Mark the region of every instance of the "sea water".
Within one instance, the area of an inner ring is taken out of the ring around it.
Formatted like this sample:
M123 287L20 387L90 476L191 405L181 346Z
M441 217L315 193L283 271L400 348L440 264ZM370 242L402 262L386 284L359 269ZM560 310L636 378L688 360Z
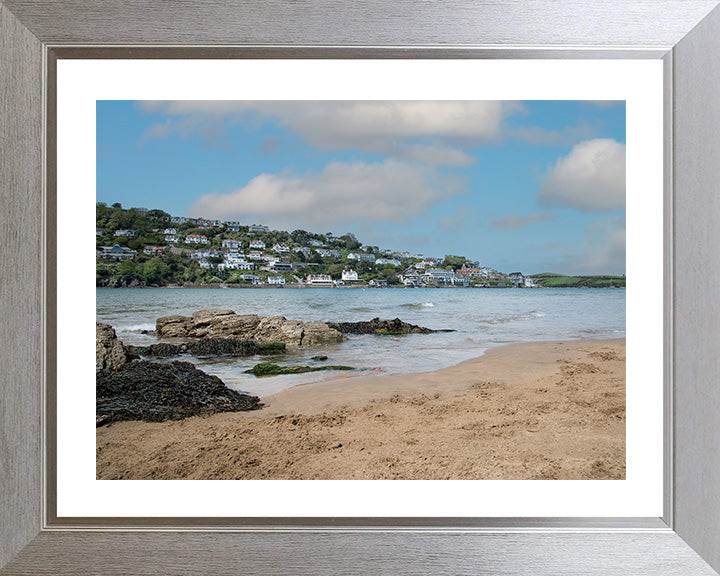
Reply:
M415 373L436 370L478 356L491 347L509 343L625 337L625 288L504 289L464 289L282 288L278 289L230 288L148 288L104 289L96 290L96 321L112 324L123 343L137 345L147 345L159 341L155 336L143 334L142 330L154 330L157 317L172 315L189 315L194 311L208 308L231 309L240 314L281 315L290 319L342 322L394 318L433 329L451 329L455 332L395 336L351 335L341 344L292 348L283 356L203 359L179 357L220 378L231 388L264 397L298 384L361 375ZM338 364L355 367L359 371L345 372L332 371L260 378L243 372L261 361L270 361L281 365ZM312 361L311 356L328 355L327 362Z

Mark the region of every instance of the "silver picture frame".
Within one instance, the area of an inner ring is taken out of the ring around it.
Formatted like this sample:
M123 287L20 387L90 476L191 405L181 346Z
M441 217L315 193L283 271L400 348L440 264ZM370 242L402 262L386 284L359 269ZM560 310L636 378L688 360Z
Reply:
M716 575L720 567L720 345L714 329L720 324L716 247L720 245L720 192L720 0L634 0L594 1L460 0L445 3L410 0L355 2L351 0L294 2L117 0L0 0L0 358L0 575L81 574L451 574ZM662 58L665 74L665 318L665 498L662 518L415 518L97 519L59 518L54 507L54 315L55 63L62 58Z

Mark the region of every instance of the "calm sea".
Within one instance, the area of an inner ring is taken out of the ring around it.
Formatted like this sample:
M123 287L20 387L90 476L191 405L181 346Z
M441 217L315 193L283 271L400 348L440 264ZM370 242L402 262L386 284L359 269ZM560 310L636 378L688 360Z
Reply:
M146 345L157 341L156 337L142 334L142 330L154 329L156 318L175 314L190 315L193 311L210 308L231 309L240 314L279 315L298 320L353 321L398 317L402 320L435 329L454 329L452 333L396 336L352 335L342 344L294 349L284 356L272 358L273 362L290 365L312 363L310 357L320 354L329 356L328 362L362 368L362 372L323 372L265 378L257 378L242 372L264 359L259 357L215 360L184 358L207 372L218 376L230 387L264 397L296 384L355 375L409 373L428 371L450 366L480 355L488 348L502 344L532 341L625 337L625 289L310 289L287 289L177 288L137 289L96 289L97 321L112 324L121 340L128 344Z

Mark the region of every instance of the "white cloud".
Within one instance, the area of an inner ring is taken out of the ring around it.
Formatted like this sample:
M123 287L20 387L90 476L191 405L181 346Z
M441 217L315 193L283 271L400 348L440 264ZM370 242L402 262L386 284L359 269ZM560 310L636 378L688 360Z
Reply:
M566 206L585 211L605 211L625 208L625 194L626 162L625 145L611 139L593 139L576 144L567 156L560 158L552 168L545 175L541 184L538 199L543 205Z
M360 162L346 163L337 162L329 164L319 173L296 174L292 173L262 174L254 178L244 187L226 194L215 193L202 196L188 211L188 215L224 219L238 219L261 222L274 228L291 230L301 228L313 230L334 229L352 224L371 224L379 221L404 222L430 207L436 202L465 191L457 180L440 175L433 169L392 160L369 164Z
M438 165L443 164L460 166L471 164L475 160L462 150L460 146L499 139L503 130L503 122L507 116L521 109L520 105L513 102L485 101L261 101L144 101L139 104L142 110L153 113L162 113L175 118L173 128L183 136L193 133L201 133L206 126L211 137L216 135L218 120L233 124L242 120L257 122L258 127L263 121L272 120L304 138L310 145L333 151L348 150L383 154L397 158ZM169 132L165 130L146 134L144 138L167 137Z

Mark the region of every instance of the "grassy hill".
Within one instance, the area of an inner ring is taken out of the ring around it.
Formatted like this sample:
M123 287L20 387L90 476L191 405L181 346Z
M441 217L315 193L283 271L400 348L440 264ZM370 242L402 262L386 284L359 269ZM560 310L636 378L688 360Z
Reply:
M591 288L614 287L626 287L626 278L623 276L616 276L604 275L570 276L554 273L542 273L531 276L539 286L548 287L560 288L571 287L587 287Z

